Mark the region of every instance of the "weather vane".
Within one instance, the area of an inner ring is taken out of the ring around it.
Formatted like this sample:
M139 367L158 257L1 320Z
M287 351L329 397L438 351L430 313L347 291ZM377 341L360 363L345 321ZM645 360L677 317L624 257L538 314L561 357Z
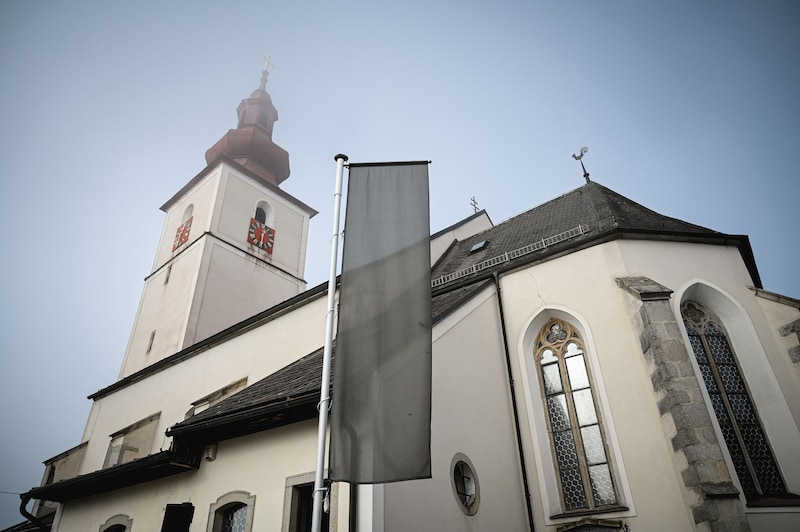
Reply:
M470 202L470 203L474 210L474 214L478 212L478 203L475 198L476 197L472 196Z
M588 152L588 147L582 147L580 151L580 155L573 154L572 157L576 160L580 161L583 172L583 176L585 179L587 184L590 182L589 177L590 174L586 171L586 169L582 160L583 156Z

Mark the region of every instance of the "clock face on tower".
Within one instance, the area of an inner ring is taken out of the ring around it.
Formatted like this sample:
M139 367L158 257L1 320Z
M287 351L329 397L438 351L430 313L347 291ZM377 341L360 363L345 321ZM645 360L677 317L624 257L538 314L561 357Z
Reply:
M192 217L190 217L180 226L178 227L172 249L173 252L182 245L188 241L192 222Z
M267 226L263 223L252 217L251 220L248 233L247 242L270 254L273 252L273 248L275 236L275 230Z

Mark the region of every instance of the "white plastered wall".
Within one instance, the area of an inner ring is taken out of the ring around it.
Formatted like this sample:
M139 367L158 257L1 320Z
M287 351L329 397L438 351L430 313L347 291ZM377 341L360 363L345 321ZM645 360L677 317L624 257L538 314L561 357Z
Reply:
M82 532L95 530L111 516L123 513L133 519L133 531L160 530L166 504L192 503L195 508L190 532L206 532L210 507L220 496L233 491L244 491L255 496L252 531L281 531L284 517L284 504L287 479L314 471L316 456L316 420L310 420L219 443L215 460L202 462L199 470L81 500L77 500L63 505L59 526L53 532ZM347 531L347 489L341 490L337 488L337 492L333 498L333 521L337 526L331 530Z
M304 273L308 227L310 214L297 204L261 185L226 165L223 165L224 176L211 230L225 240L235 243L245 249L252 248L247 243L247 232L258 201L266 200L274 210L273 227L276 231L274 250L272 255L253 248L252 252L277 267L298 278L302 278Z
M82 441L89 441L81 474L97 470L102 467L111 434L154 413L161 412L151 453L169 448L169 440L164 434L167 428L183 419L192 402L246 376L251 384L321 347L324 342L324 320L327 304L323 294L290 313L256 327L170 367L94 401ZM308 324L321 324L317 328Z
M566 318L581 330L586 342L598 399L598 406L604 420L621 502L629 509L601 516L624 520L633 530L659 530L669 521L672 530L696 530L680 474L673 465L673 452L657 408L657 400L644 359L634 318L637 309L630 297L616 285L615 278L629 275L618 242L609 242L505 275L501 280L508 332L514 348L512 363L520 406L523 441L534 491L536 530L555 530L556 526L579 518L552 519L561 511L537 375L533 359L533 340L548 316Z
M431 444L432 478L389 484L383 487L384 528L385 532L421 531L526 530L528 526L510 397L505 357L496 296L493 287L488 287L434 326L433 347L432 440ZM451 484L453 458L458 453L464 454L472 464L478 480L480 501L477 513L468 517L461 509Z
M763 316L748 316L744 307L719 287L703 280L693 279L680 288L674 300L675 312L680 313L680 304L688 299L698 301L711 311L723 322L740 368L788 490L793 493L800 494L800 462L797 457L800 446L800 432L791 412L790 403L787 399L797 392L790 379L784 378L781 384L777 375L791 376L791 368L778 356L768 357L771 343L762 344L753 322L763 321ZM775 531L778 523L791 522L800 528L800 508L782 507L747 509L753 530ZM719 441L725 442L716 420L705 386L699 383L709 409ZM726 446L722 445L722 449L734 482L741 492L741 487ZM691 361L697 374L701 374L693 356ZM688 343L688 337L684 328L684 341ZM746 506L746 501L742 493L739 497Z

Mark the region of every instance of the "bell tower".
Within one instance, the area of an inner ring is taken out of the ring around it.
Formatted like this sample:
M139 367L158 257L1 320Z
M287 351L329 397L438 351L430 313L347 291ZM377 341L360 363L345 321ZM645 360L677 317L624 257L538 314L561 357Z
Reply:
M161 207L166 217L152 270L147 276L119 378L125 377L305 290L304 272L309 221L317 212L278 187L290 174L288 153L271 139L278 114L266 89L269 64L267 60L258 88L237 107L238 127L230 130L206 152L206 166Z

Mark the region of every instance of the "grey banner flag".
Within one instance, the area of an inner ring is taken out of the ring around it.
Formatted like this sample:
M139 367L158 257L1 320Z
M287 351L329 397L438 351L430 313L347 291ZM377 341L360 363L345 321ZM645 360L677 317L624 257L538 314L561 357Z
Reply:
M329 479L359 484L380 483L430 477L431 353L430 229L427 162L350 165L334 372L333 377Z

